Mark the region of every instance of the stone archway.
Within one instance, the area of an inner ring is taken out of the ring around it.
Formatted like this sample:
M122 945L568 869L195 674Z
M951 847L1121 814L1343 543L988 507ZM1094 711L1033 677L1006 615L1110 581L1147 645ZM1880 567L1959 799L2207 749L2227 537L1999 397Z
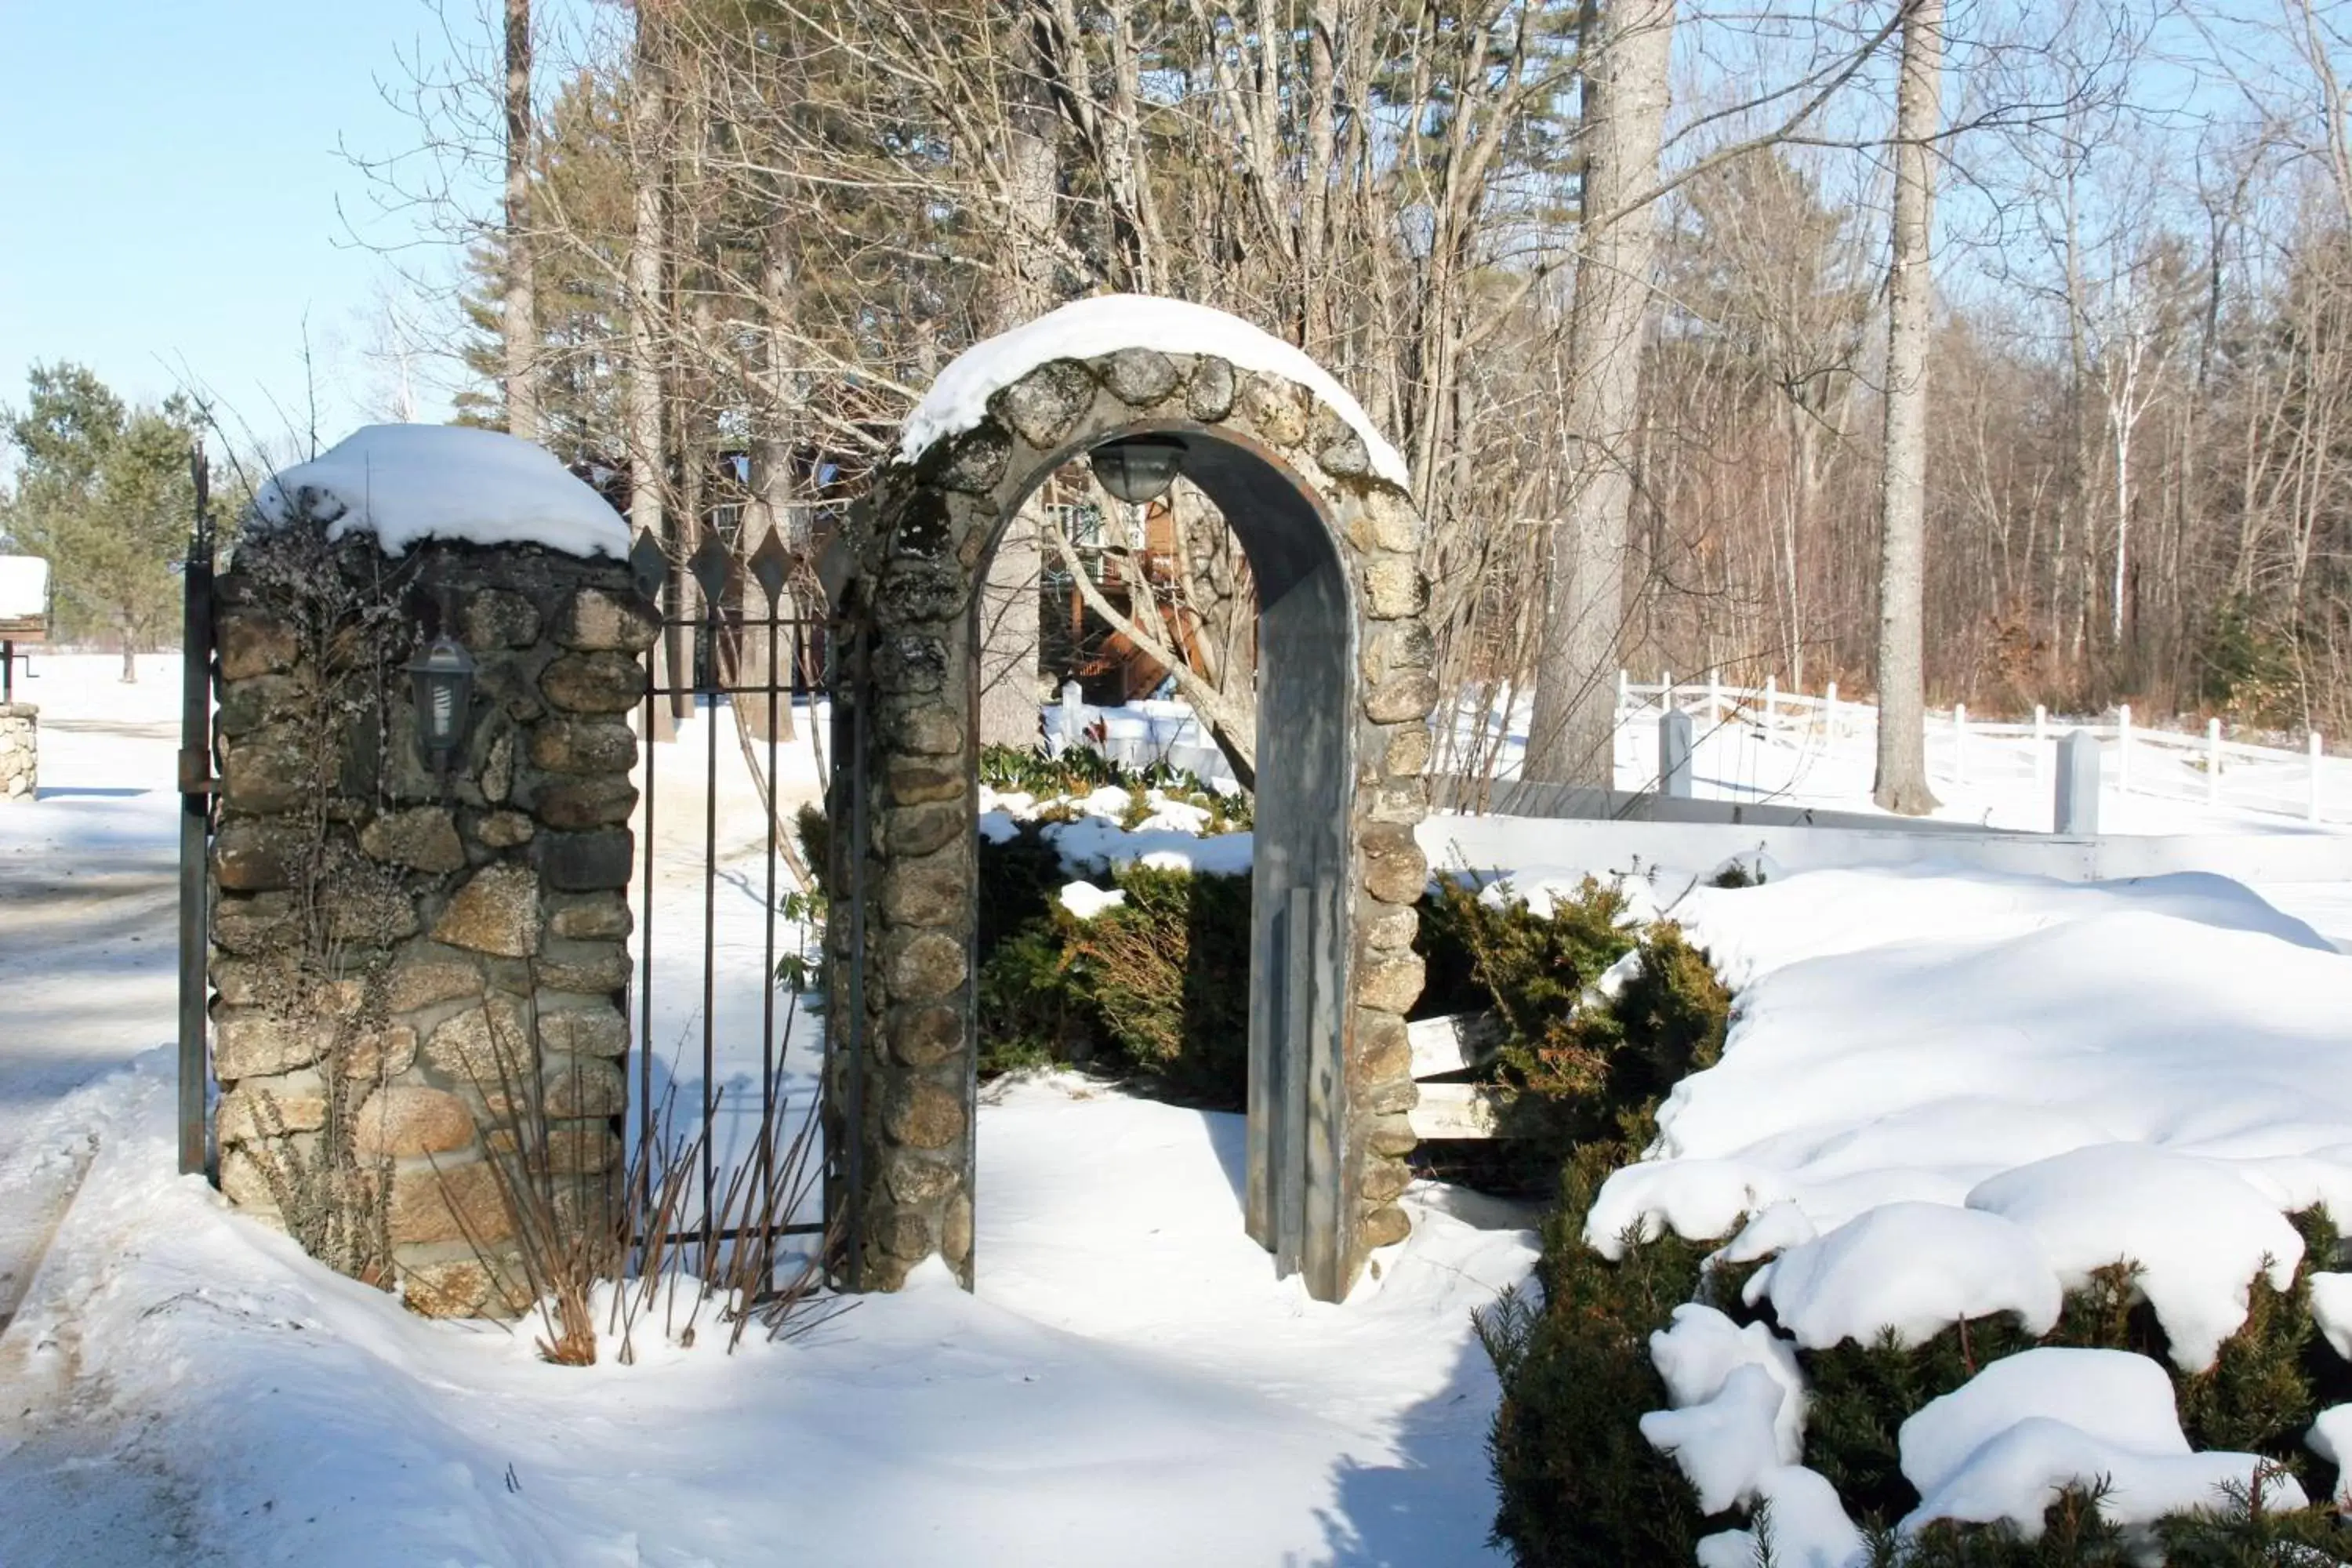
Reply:
M977 595L998 534L1026 496L1061 464L1118 438L1153 433L1184 444L1184 475L1219 506L1251 562L1259 590L1261 647L1246 1206L1247 1229L1323 1300L1344 1297L1373 1247L1402 1239L1412 1087L1404 1016L1423 982L1412 940L1428 868L1411 830L1426 811L1427 720L1437 696L1418 552L1423 531L1396 461L1337 384L1288 347L1222 313L1160 300L1082 301L973 350L946 372L827 561L836 623L828 1032L828 1201L845 1226L845 1283L895 1289L914 1265L936 1253L969 1285L972 1271Z

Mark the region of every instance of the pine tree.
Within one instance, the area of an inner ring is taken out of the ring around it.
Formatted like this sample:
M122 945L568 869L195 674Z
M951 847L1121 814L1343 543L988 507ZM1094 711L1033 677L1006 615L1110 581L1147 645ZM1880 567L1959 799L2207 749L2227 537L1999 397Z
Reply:
M49 560L56 592L60 634L68 638L110 635L119 637L123 654L123 681L136 681L135 653L155 645L177 611L177 590L168 567L178 556L193 516L194 494L188 455L194 433L194 410L177 395L156 407L128 407L96 374L82 366L63 363L31 368L26 407L0 416L24 465L16 489L0 501L0 531L13 549Z

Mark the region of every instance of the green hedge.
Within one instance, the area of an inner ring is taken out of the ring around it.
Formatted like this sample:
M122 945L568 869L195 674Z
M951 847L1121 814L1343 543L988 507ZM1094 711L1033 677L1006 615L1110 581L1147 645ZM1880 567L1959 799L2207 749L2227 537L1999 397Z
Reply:
M1480 1333L1502 1386L1489 1446L1500 1499L1494 1534L1528 1568L1689 1563L1698 1537L1747 1522L1730 1515L1707 1520L1676 1468L1640 1436L1638 1417L1668 1403L1647 1343L1682 1301L1705 1300L1742 1324L1772 1317L1740 1302L1740 1288L1756 1265L1703 1272L1701 1260L1723 1242L1625 1237L1622 1259L1611 1263L1582 1240L1587 1214L1606 1174L1638 1156L1654 1135L1655 1107L1675 1080L1720 1056L1730 1003L1699 952L1669 923L1642 932L1638 970L1609 1006L1574 1006L1595 965L1622 948L1610 932L1620 908L1610 892L1591 885L1545 931L1528 929L1534 916L1480 910L1463 889L1441 896L1441 921L1510 1021L1509 1069L1531 1100L1550 1102L1551 1128L1564 1139L1559 1206L1544 1226L1538 1295L1510 1294L1480 1319ZM2309 1309L2309 1274L2333 1266L2340 1239L2321 1209L2291 1215L2306 1243L2305 1261L2286 1292L2252 1281L2248 1321L2205 1373L2180 1373L2150 1309L2133 1300L2133 1268L2119 1264L2067 1298L2058 1327L2037 1342L2006 1316L1970 1321L1908 1350L1892 1340L1797 1352L1811 1390L1804 1461L1832 1482L1872 1541L1872 1563L1926 1568L2131 1562L2122 1533L2097 1517L2095 1490L2070 1491L2049 1509L2043 1539L2029 1544L2006 1529L1940 1523L1899 1542L1891 1527L1919 1500L1900 1472L1895 1439L1902 1421L1991 1361L2038 1343L2131 1350L2152 1356L2173 1375L2183 1428L2194 1447L2262 1453L2324 1500L2334 1476L2301 1442L2319 1409L2352 1399L2352 1369L2318 1334ZM2262 1513L2240 1500L2158 1527L2166 1562L2183 1564L2330 1563L2352 1553L2352 1539L2324 1504L2292 1514Z
M1085 921L1071 915L1057 898L1069 878L1039 824L1024 824L1008 842L983 841L980 848L981 921L978 1000L981 1071L986 1077L1025 1067L1066 1063L1139 1076L1169 1099L1215 1109L1239 1110L1245 1104L1251 878L1125 865L1095 875L1125 895L1123 902Z

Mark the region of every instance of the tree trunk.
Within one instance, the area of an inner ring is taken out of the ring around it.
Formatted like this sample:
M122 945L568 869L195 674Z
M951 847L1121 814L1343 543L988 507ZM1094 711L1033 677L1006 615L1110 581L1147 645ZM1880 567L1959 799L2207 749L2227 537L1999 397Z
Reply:
M1926 777L1924 719L1924 585L1927 397L1932 305L1930 245L1942 51L1943 0L1908 0L1905 9L1897 116L1881 506L1881 599L1877 657L1877 772L1873 796L1884 809L1907 816L1924 816L1937 805Z
M665 170L661 144L665 110L655 6L639 5L629 119L633 181L633 237L628 259L626 418L631 481L631 523L667 547L663 392L657 319L663 301L664 200ZM654 670L656 684L677 687L678 640L666 631L656 645ZM651 704L655 739L675 738L673 704L660 700ZM674 590L678 575L673 561L668 586ZM672 594L664 593L664 608L672 607Z
M1583 79L1583 211L1601 226L1584 234L1571 313L1566 423L1580 453L1565 520L1553 527L1549 542L1549 587L1525 773L1530 780L1608 786L1612 784L1615 686L1623 625L1623 566L1633 489L1633 470L1654 228L1649 206L1612 217L1633 195L1654 183L1668 90L1674 0L1620 0L1587 13L1584 36L1591 59Z
M506 284L500 321L503 353L505 401L508 432L524 440L541 441L540 415L533 366L537 340L530 214L530 163L532 122L530 0L505 0L505 173L504 223Z
M1006 93L1007 232L989 329L1001 333L1043 312L1052 303L1054 265L1050 239L1055 221L1057 174L1055 120L1036 9L1016 5L1006 53L1013 74ZM1008 523L990 563L979 604L981 655L978 727L981 743L1031 751L1040 739L1039 661L1040 545L1034 498Z
M799 409L786 343L793 277L786 204L778 199L764 231L761 296L765 325L760 388L761 405L750 445L749 500L740 541L740 553L747 563L770 536L780 536L786 548L800 548L792 529L793 450L799 429ZM744 619L736 683L742 689L735 704L740 725L749 734L763 741L771 735L769 684L781 688L773 701L774 730L778 739L794 738L792 703L793 641L790 627L769 628L762 623L771 612L780 617L794 615L796 603L789 583L773 605L747 570L743 593Z

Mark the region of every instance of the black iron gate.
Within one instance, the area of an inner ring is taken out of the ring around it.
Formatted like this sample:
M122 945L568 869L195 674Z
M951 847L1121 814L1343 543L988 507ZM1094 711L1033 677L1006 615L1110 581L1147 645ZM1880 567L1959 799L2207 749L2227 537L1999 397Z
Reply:
M179 865L178 1083L178 1168L184 1175L209 1171L206 1101L210 1080L207 1045L209 886L208 859L213 824L212 676L215 648L215 537L209 508L208 467L201 443L190 454L196 505L183 567L184 599L182 746L178 753L177 782L181 801Z
M785 1059L799 1018L811 931L821 932L821 899L788 819L783 778L803 758L822 782L825 735L812 700L823 691L825 635L814 588L794 579L795 555L773 531L746 558L710 530L681 563L650 532L639 535L630 559L637 587L659 610L658 634L644 657L647 686L639 714L641 796L636 814L638 867L632 895L636 950L630 1201L641 1268L667 1247L698 1247L706 1259L729 1244L772 1252L777 1237L824 1235L829 1225L806 1212L823 1155L816 1080L798 1105ZM683 1016L687 1026L676 1034L662 1026ZM742 1037L756 1029L756 1057Z

